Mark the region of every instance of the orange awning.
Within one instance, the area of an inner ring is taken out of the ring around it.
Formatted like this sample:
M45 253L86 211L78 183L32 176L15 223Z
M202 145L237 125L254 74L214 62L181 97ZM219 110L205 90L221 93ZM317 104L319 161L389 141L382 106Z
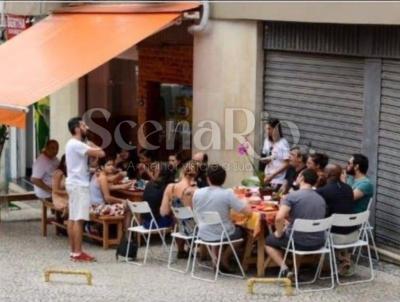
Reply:
M157 11L136 11L132 9L127 12L101 12L97 13L83 11L59 13L51 15L9 41L0 46L0 123L18 127L25 127L25 113L22 109L43 98L106 62L147 37L173 23L180 16L182 11L195 8L199 5L193 4L169 4L170 9Z

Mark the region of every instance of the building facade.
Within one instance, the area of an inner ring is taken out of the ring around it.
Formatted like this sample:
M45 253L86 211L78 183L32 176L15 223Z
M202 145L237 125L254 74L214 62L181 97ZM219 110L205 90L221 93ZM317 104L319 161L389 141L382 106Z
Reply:
M304 145L317 151L326 152L333 161L343 165L353 153L364 153L370 160L369 175L376 186L375 204L372 216L374 222L377 241L381 246L398 251L400 246L400 205L396 197L400 190L400 161L398 157L400 137L400 34L398 16L399 4L392 2L379 3L326 2L316 2L211 3L211 15L206 30L182 41L182 34L175 33L165 41L147 39L137 46L139 72L137 101L138 107L138 120L144 121L152 117L154 105L161 94L157 91L160 83L192 84L193 95L192 140L197 132L216 125L218 129L205 135L201 147L195 145L193 151L203 150L209 154L210 161L225 164L230 170L227 186L237 185L244 177L253 174L246 167L247 159L239 157L236 151L237 141L230 133L245 133L257 152L260 148L263 139L262 124L269 115L283 120L285 134L292 144ZM59 123L52 124L51 135L63 142L68 135L64 126L67 119L79 111L79 85L74 83L62 91L51 96L52 118L59 117ZM172 72L161 69L171 63L174 67ZM218 143L212 144L214 135L218 136ZM165 48L157 51L161 44Z

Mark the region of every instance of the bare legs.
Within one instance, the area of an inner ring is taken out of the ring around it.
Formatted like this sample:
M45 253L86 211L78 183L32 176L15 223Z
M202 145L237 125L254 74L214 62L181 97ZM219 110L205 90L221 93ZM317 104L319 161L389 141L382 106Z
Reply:
M270 246L265 246L265 250L268 255L275 263L279 265L279 267L284 267L285 265L285 263L283 261L283 255L281 250L274 248Z
M81 220L77 221L73 221L69 220L68 223L68 229L69 243L71 248L71 252L76 254L80 254L82 251L82 245L83 225L83 221Z

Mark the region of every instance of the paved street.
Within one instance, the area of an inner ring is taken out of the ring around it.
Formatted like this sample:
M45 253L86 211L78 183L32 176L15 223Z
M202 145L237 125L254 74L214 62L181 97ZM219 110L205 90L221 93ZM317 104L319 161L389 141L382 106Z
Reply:
M92 302L99 301L259 301L325 301L378 301L382 302L399 301L400 293L400 269L389 265L381 265L380 269L385 271L378 271L375 283L342 287L327 292L314 294L302 294L289 298L277 295L277 291L270 287L260 286L257 291L270 293L251 296L246 293L246 282L242 280L223 278L214 284L191 279L188 275L183 275L167 270L166 265L156 260L143 267L139 267L124 263L116 263L114 250L105 251L93 244L85 244L86 249L97 256L99 262L91 264L81 264L71 263L68 258L67 241L66 237L58 237L54 235L54 230L50 227L49 236L43 239L40 235L40 221L0 223L0 302L15 301L88 301ZM76 268L90 270L94 275L94 286L87 286L82 276L55 276L52 282L44 283L43 272L46 268Z

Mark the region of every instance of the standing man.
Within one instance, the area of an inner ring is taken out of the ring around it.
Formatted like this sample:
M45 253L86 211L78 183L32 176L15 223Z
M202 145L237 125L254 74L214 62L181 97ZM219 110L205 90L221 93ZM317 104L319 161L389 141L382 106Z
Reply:
M74 261L95 261L95 258L83 252L82 247L83 221L89 221L90 195L89 189L90 179L88 160L88 156L100 158L105 156L104 151L97 147L86 145L86 139L88 127L79 116L69 120L68 127L72 137L66 145L66 149L65 153L67 170L66 187L69 197L69 214L68 229L69 241L71 249L70 259Z
M52 179L53 173L57 168L59 164L59 161L56 156L57 156L59 149L59 143L55 140L49 140L46 144L45 148L39 156L35 161L32 168L32 173L31 180L34 186L35 195L41 199L50 199L52 195Z

